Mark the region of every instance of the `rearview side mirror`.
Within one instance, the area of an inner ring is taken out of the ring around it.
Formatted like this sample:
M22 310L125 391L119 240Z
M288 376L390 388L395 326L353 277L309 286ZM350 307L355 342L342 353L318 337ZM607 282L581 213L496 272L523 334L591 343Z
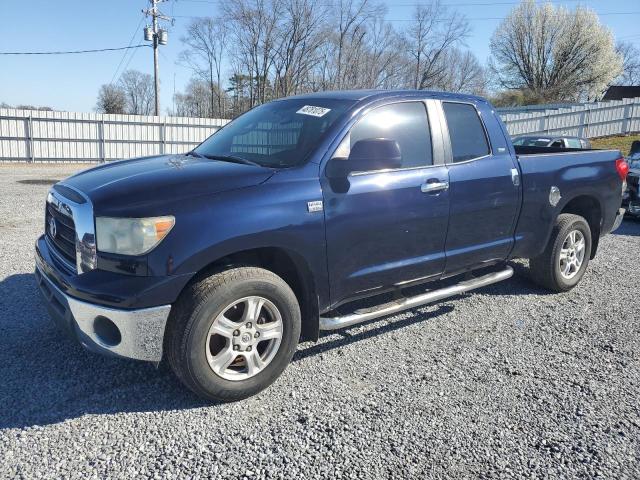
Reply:
M344 178L353 172L360 172L400 168L402 163L401 151L397 141L383 138L375 138L371 139L364 139L356 142L352 147L348 158L332 158L327 165L326 174L328 178Z

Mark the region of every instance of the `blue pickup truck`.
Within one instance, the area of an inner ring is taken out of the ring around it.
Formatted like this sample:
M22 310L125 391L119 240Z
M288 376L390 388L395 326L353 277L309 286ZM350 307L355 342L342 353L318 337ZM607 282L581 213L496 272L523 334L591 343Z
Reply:
M53 186L46 201L45 232L36 243L36 276L50 313L81 344L93 351L158 363L166 359L178 377L196 393L210 400L229 401L245 398L270 385L288 365L300 341L317 341L320 331L338 329L482 287L512 277L511 259L528 258L533 281L554 292L568 291L579 282L603 235L618 227L625 211L620 209L627 166L618 151L515 150L504 126L488 101L474 96L422 91L353 91L320 93L275 100L238 117L187 154L156 156L108 163L77 174Z

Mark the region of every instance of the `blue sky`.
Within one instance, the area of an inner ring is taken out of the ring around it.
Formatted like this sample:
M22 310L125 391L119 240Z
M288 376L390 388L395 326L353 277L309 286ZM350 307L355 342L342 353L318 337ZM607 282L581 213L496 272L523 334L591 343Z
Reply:
M127 46L142 17L141 10L147 6L147 0L108 0L99 2L91 0L0 0L0 51L31 51L88 49ZM113 78L120 63L120 73L124 66L152 74L152 50L146 48L133 50L125 57L123 52L113 52L76 55L36 56L0 56L0 103L45 105L68 111L93 111L99 87ZM171 0L162 5L164 13L175 16L175 25L169 28L169 45L160 47L161 106L164 113L171 104L174 86L179 92L190 77L190 71L175 63L182 46L179 38L190 19L185 17L214 15L219 5L213 0ZM489 38L501 20L515 4L517 0L442 0L443 3L467 16L473 31L467 42L469 48L484 62L489 56ZM565 0L552 2L572 8L579 4L590 7L600 14L601 21L611 29L617 39L629 41L640 47L640 0L604 0L578 1ZM388 9L387 18L400 27L405 24L418 0L387 1ZM140 28L133 43L144 43ZM622 12L637 12L633 14L617 14Z

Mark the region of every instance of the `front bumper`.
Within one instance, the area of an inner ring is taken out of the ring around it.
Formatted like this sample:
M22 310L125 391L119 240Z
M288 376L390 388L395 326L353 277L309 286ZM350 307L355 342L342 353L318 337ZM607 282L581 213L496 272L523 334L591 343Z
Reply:
M114 356L155 362L159 362L162 357L164 332L171 305L167 305L133 310L116 309L78 300L62 292L45 274L36 255L36 278L51 317L67 332L87 349L95 352Z

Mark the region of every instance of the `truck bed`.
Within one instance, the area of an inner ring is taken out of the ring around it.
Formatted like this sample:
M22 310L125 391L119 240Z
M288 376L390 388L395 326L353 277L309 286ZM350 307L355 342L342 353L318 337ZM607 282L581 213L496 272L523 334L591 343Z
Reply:
M606 233L611 230L621 203L620 180L615 167L615 161L623 156L618 150L599 150L561 149L541 147L514 147L522 177L522 208L515 232L515 243L512 257L531 257L543 251L553 228L553 220L567 205L567 198L576 203L580 199L594 199L593 207L600 210L602 217L601 225L597 225L601 233ZM558 187L562 199L555 206L550 203L550 187Z

